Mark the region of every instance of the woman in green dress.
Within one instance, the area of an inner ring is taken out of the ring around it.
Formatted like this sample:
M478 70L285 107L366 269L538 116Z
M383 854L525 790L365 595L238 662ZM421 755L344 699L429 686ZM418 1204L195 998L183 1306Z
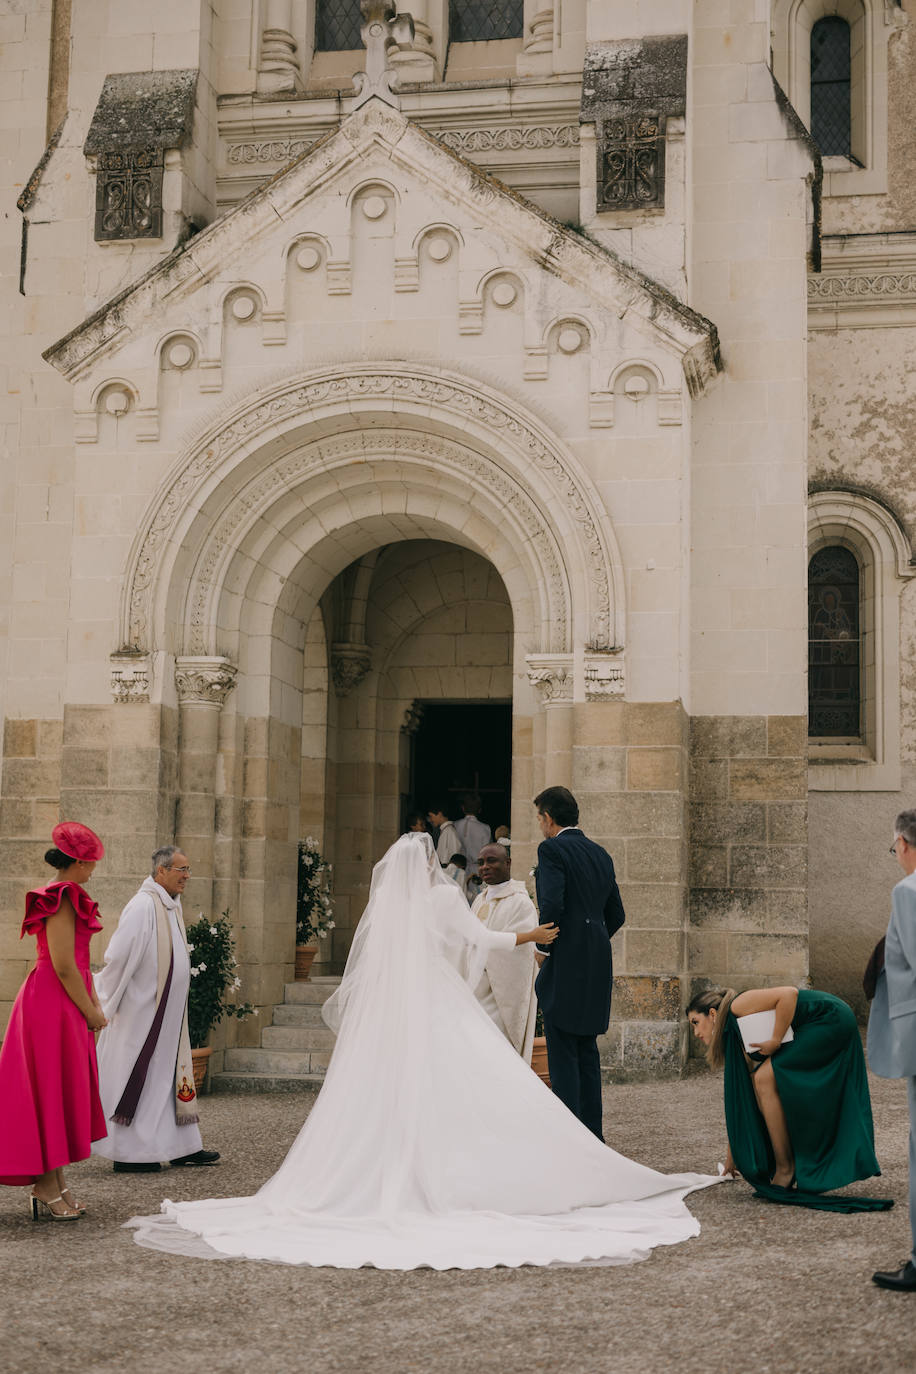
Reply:
M714 1067L724 1067L725 1112L729 1146L725 1172L742 1175L761 1196L772 1201L836 1211L884 1210L893 1204L887 1199L822 1197L825 1192L881 1173L874 1151L873 1125L865 1062L856 1018L845 1002L828 993L785 986L741 992L711 990L695 995L688 1008L688 1020L696 1035L707 1047L707 1061ZM738 1022L739 1017L769 1011L775 1015L771 1037L745 1050ZM790 1026L795 1039L782 1043Z

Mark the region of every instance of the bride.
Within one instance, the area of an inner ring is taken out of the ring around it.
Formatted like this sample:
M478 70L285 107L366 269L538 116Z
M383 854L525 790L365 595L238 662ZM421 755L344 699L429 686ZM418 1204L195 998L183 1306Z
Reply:
M319 1098L279 1170L254 1196L162 1205L162 1216L132 1218L138 1244L175 1253L215 1258L236 1257L315 1266L442 1269L582 1262L623 1263L645 1258L653 1246L680 1242L700 1232L683 1199L687 1192L715 1181L699 1174L664 1175L615 1153L584 1127L521 1060L473 996L489 949L515 942L515 934L490 931L472 916L457 887L443 875L427 834L405 834L374 868L368 905L359 924L340 987L324 1008L325 1019L339 1036ZM556 931L542 927L517 938L550 939Z

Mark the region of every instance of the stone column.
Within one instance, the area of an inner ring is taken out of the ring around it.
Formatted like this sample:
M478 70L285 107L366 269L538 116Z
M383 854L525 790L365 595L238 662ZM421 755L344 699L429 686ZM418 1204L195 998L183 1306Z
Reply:
M260 54L257 81L258 94L271 94L279 92L297 93L303 91L303 85L299 61L297 57L297 44L292 32L292 0L267 0L265 8L265 25L261 34Z
M188 857L193 873L188 886L188 911L197 905L209 914L212 901L216 800L216 773L220 712L235 682L237 669L224 657L184 656L176 659L175 678L180 707L179 738L179 782L175 841Z
M389 59L391 67L397 70L402 82L436 81L441 80L441 62L439 57L444 7L439 0L410 0L409 10L414 23L414 37L408 42L399 42L396 50L391 53Z
M543 75L552 73L554 64L555 6L552 0L524 0L523 49L517 61L518 75Z
M528 656L528 679L539 694L545 713L544 748L544 768L545 786L572 786L573 705L573 655Z

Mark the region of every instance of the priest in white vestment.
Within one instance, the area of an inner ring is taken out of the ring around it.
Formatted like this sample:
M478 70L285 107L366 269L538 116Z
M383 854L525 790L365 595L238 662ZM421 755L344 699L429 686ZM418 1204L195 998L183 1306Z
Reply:
M488 954L484 971L474 993L493 1021L527 1063L531 1062L537 1007L534 986L537 971L534 946L526 945L520 949L494 950ZM486 844L478 854L478 870L484 886L472 905L472 913L493 931L522 932L535 928L538 923L536 910L523 882L511 879L511 857L504 845Z
M219 1152L203 1150L199 1127L186 1013L190 979L190 958L185 934L180 897L190 872L186 856L172 845L153 854L152 873L124 908L106 952L104 969L95 976L95 986L109 1023L99 1038L97 1048L100 1094L108 1127L108 1137L93 1144L93 1153L114 1161L115 1172L157 1172L164 1160L176 1165L215 1164Z

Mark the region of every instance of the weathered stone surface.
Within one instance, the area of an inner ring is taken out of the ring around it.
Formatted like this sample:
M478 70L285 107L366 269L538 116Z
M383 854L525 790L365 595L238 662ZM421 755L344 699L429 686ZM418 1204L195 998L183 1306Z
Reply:
M678 791L682 784L682 770L683 750L671 748L632 748L627 751L627 787L632 790L643 791Z
M586 703L577 703L574 707L574 738L576 746L603 745L624 745L627 741L627 720L628 704L622 701L595 701Z
M805 716L769 716L767 720L767 755L778 756L807 757L808 722Z
M718 888L726 885L728 878L728 848L724 845L691 843L688 850L689 860L689 880L692 888Z
M766 717L714 716L699 716L690 718L690 752L692 757L727 759L743 757L760 757L766 754L767 728Z
M642 1025L638 1023L629 1023L623 1027L622 1064L623 1072L627 1078L676 1076L680 1073L685 1042L684 1026L677 1019L662 1025Z
M729 937L728 958L728 969L730 973L739 973L747 977L751 975L763 975L781 977L791 980L804 978L807 973L807 940L801 935L766 935L734 934Z
M673 1020L680 1015L681 982L679 977L649 976L628 976L615 977L612 1005L612 1017L614 1021Z
M106 787L109 782L109 750L103 749L64 748L60 768L61 786L66 787Z
M767 821L767 837L770 842L776 844L806 844L808 840L808 811L807 802L788 802L786 803L770 803L766 805Z
M684 847L681 841L673 839L656 840L636 839L626 839L626 863L624 873L626 881L638 883L655 882L666 884L684 881Z
M693 803L690 809L690 831L691 843L710 844L738 841L766 840L766 811L763 804L735 802L728 804Z
M724 802L728 798L729 764L727 758L713 759L693 757L689 761L688 780L688 793L691 804L698 802Z
M804 886L807 878L807 848L803 846L760 845L756 846L732 846L729 857L729 883L735 887L770 888L778 887L799 888Z
M33 719L13 719L7 718L4 723L3 752L5 758L24 758L33 757L37 754L38 722Z
M51 800L58 796L60 789L60 766L58 761L24 757L5 759L3 767L3 791L9 797Z
M726 969L728 965L728 952L729 934L723 930L706 930L692 929L687 936L687 949L688 969L693 970L701 970L708 973Z
M656 837L661 840L666 837L679 837L683 832L683 803L679 794L657 793L628 793L614 794L594 793L583 797L581 802L583 821L590 833L596 836Z
M194 69L132 72L108 75L105 79L84 145L86 156L118 150L148 147L160 149L181 147L190 137L198 72Z
M756 758L752 759L735 759L730 763L729 776L729 790L732 800L803 800L807 793L807 771L804 759Z
M685 935L679 930L643 930L625 927L625 950L624 969L627 974L667 974L680 971L684 962Z
M683 887L679 884L620 882L620 891L626 914L627 928L680 929L683 923L685 906L685 895Z
M718 929L749 933L805 932L807 925L806 895L804 891L722 887L717 889L693 889L690 893L690 913L691 927L699 929Z
M622 792L627 784L627 750L619 746L592 745L588 746L573 746L573 781L575 793L596 792Z
M627 743L632 746L642 745L655 747L668 746L682 747L685 743L686 719L680 702L634 702L626 704L626 721Z

